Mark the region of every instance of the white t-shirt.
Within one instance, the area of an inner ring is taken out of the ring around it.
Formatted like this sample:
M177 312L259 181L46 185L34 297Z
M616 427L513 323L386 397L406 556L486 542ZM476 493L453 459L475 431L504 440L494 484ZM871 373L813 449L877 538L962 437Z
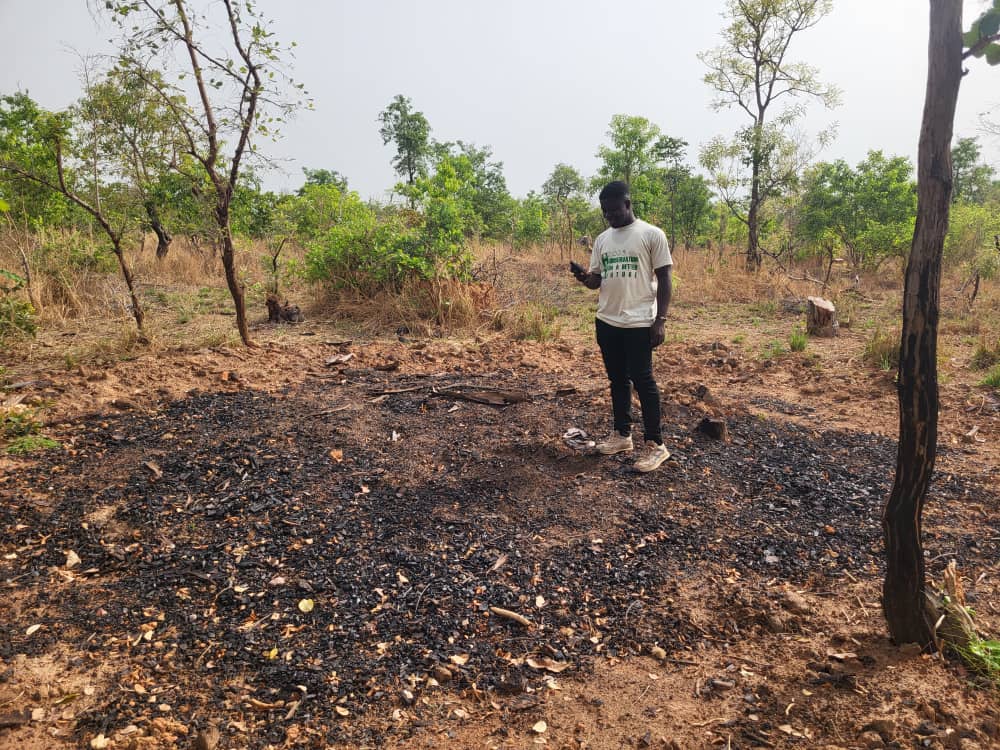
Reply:
M657 281L653 270L673 264L664 231L637 218L633 223L621 228L609 228L596 237L589 270L602 276L598 303L597 318L611 325L622 328L651 327L657 314L656 305Z

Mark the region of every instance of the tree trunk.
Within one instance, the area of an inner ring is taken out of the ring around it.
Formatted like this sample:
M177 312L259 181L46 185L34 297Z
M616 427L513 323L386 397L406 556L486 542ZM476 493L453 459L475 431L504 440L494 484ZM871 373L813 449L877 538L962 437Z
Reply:
M162 224L155 204L151 201L147 201L144 206L150 223L150 227L157 237L156 257L159 261L166 257L172 238L170 234Z
M229 218L229 206L227 202L217 206L216 212L217 222L221 232L222 258L227 284L234 303L237 321L237 327L243 344L248 347L254 347L255 345L250 338L246 315L244 287L237 277L235 266L235 252Z
M883 513L882 522L887 559L887 570L883 588L883 607L891 637L897 644L917 643L926 648L933 643L933 623L926 606L924 561L921 540L922 509L935 463L938 413L937 348L941 259L948 222L952 183L951 143L957 98L962 76L962 0L931 0L928 76L918 155L918 208L915 230L905 277L902 332L898 376L900 423L896 473L893 488Z
M757 172L758 168L755 163L752 179L751 197L748 208L747 224L748 230L748 240L746 260L746 271L751 272L757 272L763 264L759 248L759 229L758 218L760 202L759 183Z
M144 343L148 342L144 332L144 314L135 290L134 281L133 276L124 256L124 253L121 247L120 240L113 238L113 250L119 262L121 272L124 279L130 295L133 316L135 320L139 334L140 340Z

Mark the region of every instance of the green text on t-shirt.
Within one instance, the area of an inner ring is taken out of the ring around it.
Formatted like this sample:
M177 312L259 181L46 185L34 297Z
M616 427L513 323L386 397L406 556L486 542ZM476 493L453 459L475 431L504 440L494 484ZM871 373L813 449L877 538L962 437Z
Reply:
M635 277L639 269L639 258L636 256L618 256L604 255L601 260L602 264L602 278L622 278Z

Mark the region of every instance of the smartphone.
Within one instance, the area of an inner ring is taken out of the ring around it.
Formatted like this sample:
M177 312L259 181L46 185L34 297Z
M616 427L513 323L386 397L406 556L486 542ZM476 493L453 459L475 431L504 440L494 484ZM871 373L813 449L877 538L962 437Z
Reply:
M571 272L575 275L583 275L586 273L584 268L580 265L574 261L570 261L570 268Z

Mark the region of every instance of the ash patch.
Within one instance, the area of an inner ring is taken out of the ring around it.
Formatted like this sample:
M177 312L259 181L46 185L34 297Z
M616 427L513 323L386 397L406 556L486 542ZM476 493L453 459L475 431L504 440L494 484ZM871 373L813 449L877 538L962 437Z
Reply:
M195 395L153 415L94 416L75 425L71 453L43 456L4 487L0 507L3 537L18 556L0 563L6 589L29 601L0 627L1 655L41 653L68 639L96 656L113 652L128 660L137 678L174 675L158 699L200 715L245 716L251 704L259 718L251 747L285 741L289 706L328 742L379 742L379 729L353 729L335 711L377 711L407 689L431 690L430 676L468 690L507 692L542 680L523 660L534 654L585 672L594 654L634 654L653 641L674 652L694 646L709 632L728 640L733 632L695 625L675 598L678 579L727 570L750 582L765 577L801 582L817 576L872 576L880 566L879 512L891 484L896 445L875 435L814 430L739 413L730 415L731 445L675 433L677 459L652 476L632 473L626 457L603 460L559 452L536 427L555 425L558 411L597 432L573 400L518 404L505 410L470 404L453 414L433 399L406 394L372 405L359 387L338 391L314 383L297 392L271 395L250 391ZM108 733L154 710L131 690L112 687L108 701L78 726ZM996 495L960 476L936 477L928 528L956 516L963 498ZM995 559L997 533L974 540L946 529L928 539L929 556L956 549L971 558ZM75 584L50 587L70 548L83 559ZM45 513L20 500L28 488L44 487L54 502ZM490 606L513 610L532 619L531 629L492 614ZM87 521L89 513L114 505L114 529ZM365 405L361 412L328 416L325 407L337 401ZM38 610L45 610L44 628L29 638L24 634Z

